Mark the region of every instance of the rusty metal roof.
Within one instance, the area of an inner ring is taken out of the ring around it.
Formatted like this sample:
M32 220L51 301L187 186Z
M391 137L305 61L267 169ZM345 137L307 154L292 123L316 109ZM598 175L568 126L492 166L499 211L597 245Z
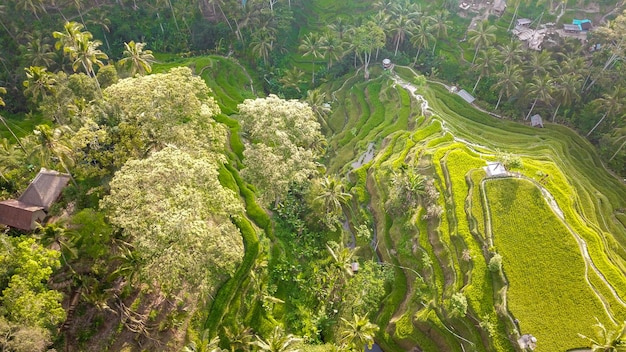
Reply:
M23 230L30 230L34 229L35 223L43 221L45 217L44 208L43 207L25 203L18 200L11 199L0 202L0 223Z

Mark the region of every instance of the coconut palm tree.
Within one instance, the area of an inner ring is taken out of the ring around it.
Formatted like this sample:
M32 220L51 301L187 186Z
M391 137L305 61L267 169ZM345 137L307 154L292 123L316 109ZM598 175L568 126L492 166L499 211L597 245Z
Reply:
M436 39L433 46L432 53L434 56L436 46L438 41L444 39L448 39L448 31L452 26L452 21L447 19L449 14L447 10L443 9L435 12L435 15L428 17L431 23L430 29L432 30L433 35Z
M32 66L40 66L48 68L52 66L55 62L55 54L52 50L52 47L39 33L35 32L35 33L26 35L28 42L22 47L24 52L24 59Z
M422 19L421 23L417 24L414 30L413 35L410 39L411 43L417 50L417 52L413 64L414 66L416 63L420 53L423 48L428 48L431 43L436 43L436 38L432 33L429 26L428 21L428 16Z
M54 32L53 35L57 40L55 46L57 50L62 49L64 53L69 56L72 63L72 69L76 72L80 66L90 77L95 78L94 64L101 67L105 64L100 60L105 60L109 57L97 48L102 44L99 40L91 40L93 37L91 33L87 31L81 31L85 27L81 24L76 22L66 22L64 28L64 32Z
M333 176L327 175L317 182L315 187L316 193L314 199L322 203L324 211L328 215L336 215L341 214L343 205L347 205L352 197L350 193L345 192L344 185L339 179Z
M56 159L75 184L75 180L72 177L68 166L74 163L73 155L74 155L73 149L67 137L73 133L69 126L64 126L53 128L47 125L38 125L33 132L36 142L28 158L35 158L41 165L46 166Z
M324 45L325 47L326 38L313 33L308 33L303 39L298 49L303 53L303 56L312 56L312 84L316 83L315 82L315 59L323 56L322 52Z
M326 93L322 92L318 89L307 91L307 96L305 101L307 102L313 111L313 112L318 118L318 120L325 122L326 118L332 111L330 105L326 101Z
M562 68L559 73L553 81L553 96L555 101L558 102L557 106L553 114L552 121L554 122L560 107L563 105L568 106L572 105L575 102L581 98L579 93L582 85L582 76L575 73L569 73Z
M12 129L11 129L2 115L0 115L0 120L17 142L20 147L25 154L28 154L21 141L15 134ZM4 107L5 103L2 97L0 95L0 107ZM2 87L0 87L0 94L6 94L6 88Z
M552 91L552 80L546 75L541 76L535 76L532 81L528 85L528 91L530 95L534 97L533 103L528 113L525 118L525 120L528 120L537 102L549 103L552 99L551 93Z
M479 57L473 67L479 73L478 78L471 92L474 93L482 77L489 74L493 73L500 64L498 56L498 51L492 48L484 50L481 49Z
M557 62L551 57L549 51L531 51L525 65L525 72L528 77L535 76L542 76L547 74L551 74L556 66Z
M597 323L593 325L597 336L593 338L580 334L577 335L591 343L590 347L592 352L622 352L626 351L626 322L622 323L618 330L609 330L596 318Z
M604 121L607 116L617 115L623 112L624 106L624 90L621 85L617 85L611 93L606 93L602 95L603 96L592 101L597 104L598 108L597 109L605 112L601 118L585 136L588 136Z
M304 72L295 66L291 70L287 70L284 74L279 80L283 85L283 89L294 88L297 92L301 92L300 84L304 82L303 75L304 77Z
M336 21L332 23L327 26L330 30L334 32L339 39L343 41L344 37L348 35L354 31L354 26L346 22L343 18L339 17Z
M123 66L130 66L130 75L134 77L137 73L142 76L152 72L151 64L156 62L151 50L144 50L145 43L130 41L129 43L124 43L125 49L123 53L124 57L118 62Z
M264 65L268 64L270 54L273 49L276 38L273 32L266 27L262 27L262 28L254 33L251 40L250 45L251 48L255 54L262 57Z
M257 347L259 351L268 352L298 352L296 345L303 340L291 334L286 335L284 330L281 325L277 325L269 336L265 339L255 335L256 340L250 343Z
M340 338L341 344L350 350L362 351L366 345L370 350L373 346L375 333L379 330L378 326L370 322L366 316L359 316L354 313L353 320L349 321L341 317L343 327L340 332Z
M45 98L49 92L53 90L57 82L53 74L47 71L46 67L33 66L24 69L26 74L27 80L23 81L24 91L24 95L31 96L31 101L36 104L39 100L39 98Z
M387 25L387 29L391 34L392 40L395 44L394 56L396 56L400 45L406 40L407 36L412 36L412 31L415 25L415 22L412 16L400 12L397 16L393 17L391 21L389 21Z
M333 66L333 61L339 61L343 56L345 52L344 43L335 33L330 33L325 36L326 40L324 44L321 49L324 57L328 58L328 63L327 68L329 69Z
M517 40L514 40L503 46L499 46L498 50L502 64L507 65L515 64L516 66L522 62L521 57L523 52L521 48L521 42Z
M474 45L475 51L472 63L473 65L478 53L481 48L490 46L494 42L496 38L495 31L496 33L496 28L494 25L490 25L485 21L481 22L478 22L475 28L472 29L468 32L469 36L468 40L470 44Z
M506 95L508 99L517 93L522 83L522 72L519 66L512 64L508 64L504 66L503 70L496 74L497 82L495 83L493 88L498 90L498 100L495 109L497 110L500 104L503 95Z

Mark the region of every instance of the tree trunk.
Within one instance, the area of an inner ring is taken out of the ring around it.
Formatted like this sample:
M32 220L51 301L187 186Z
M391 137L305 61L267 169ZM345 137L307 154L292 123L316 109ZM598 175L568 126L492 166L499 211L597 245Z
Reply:
M22 150L27 156L28 154L26 150L22 144L19 138L15 135L13 131L8 125L5 120L3 116L0 115L0 121L2 121L3 125L7 128L10 133L15 139Z
M612 161L626 144L626 139L620 146L617 150L612 156L609 160L609 162ZM621 137L624 138L626 137Z
M539 98L535 98L535 99L525 119L525 120L529 120L528 119L530 116L535 106L538 99Z
M421 50L421 45L419 48L418 46L417 55L416 53L415 59L413 65L415 66L419 55Z
M560 102L557 106L557 107L554 113L552 118L552 122L555 122L555 119L559 109L561 105L561 104Z
M497 103L495 107L495 110L497 110L501 101L502 95L503 95L503 91L501 91L499 95Z
M398 38L396 41L395 51L394 53L394 57L397 56L397 51L398 53L400 39Z
M472 90L472 93L473 95L476 89L478 84L482 77L482 75L479 75L479 76Z
M608 114L608 112L605 112L605 113L602 117L593 127L586 135L587 138L600 124L601 124Z
M475 50L475 52L472 62L471 61L472 65L473 65L477 56L477 54L480 48L480 46L477 46Z
M315 81L315 62L313 59L312 64L312 85L314 85Z

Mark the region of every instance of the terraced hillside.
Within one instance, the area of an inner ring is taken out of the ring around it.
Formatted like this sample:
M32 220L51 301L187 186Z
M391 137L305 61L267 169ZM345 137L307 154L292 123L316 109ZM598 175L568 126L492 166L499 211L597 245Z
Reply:
M328 120L330 149L329 170L343 174L349 181L361 209L360 216L372 216L376 230L375 248L378 257L396 268L396 282L379 313L377 322L382 328L379 339L385 350L407 350L419 345L424 351L445 350L512 351L520 334L532 334L539 339L537 351L559 351L587 345L577 334L592 336L596 317L609 327L626 319L626 279L625 252L626 229L621 221L626 201L626 187L606 171L588 143L564 126L551 125L538 129L492 117L475 109L437 83L411 84L419 81L411 71L397 67L394 74L384 71L374 73L368 82L356 75L326 86L326 95L333 97L333 113ZM401 214L390 214L389 204L394 175L408 168L424 176L436 189L435 194L423 195L420 205ZM499 161L508 167L507 176L497 179L489 177L483 168L491 161ZM361 165L365 151L373 142L374 158ZM422 96L428 102L428 110L423 114ZM459 309L465 301L468 310Z

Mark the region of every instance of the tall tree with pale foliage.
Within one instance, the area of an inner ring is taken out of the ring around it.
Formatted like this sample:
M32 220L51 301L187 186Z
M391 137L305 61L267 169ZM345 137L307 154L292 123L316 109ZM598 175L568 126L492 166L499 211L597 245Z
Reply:
M242 171L242 175L256 186L262 200L266 203L280 200L286 193L291 183L301 183L307 181L311 175L316 172L316 166L315 160L320 156L318 149L314 148L323 137L320 131L320 126L311 108L308 104L294 100L285 100L271 94L268 98L250 99L239 105L240 117L242 125L242 131L248 140L244 156L245 167Z

